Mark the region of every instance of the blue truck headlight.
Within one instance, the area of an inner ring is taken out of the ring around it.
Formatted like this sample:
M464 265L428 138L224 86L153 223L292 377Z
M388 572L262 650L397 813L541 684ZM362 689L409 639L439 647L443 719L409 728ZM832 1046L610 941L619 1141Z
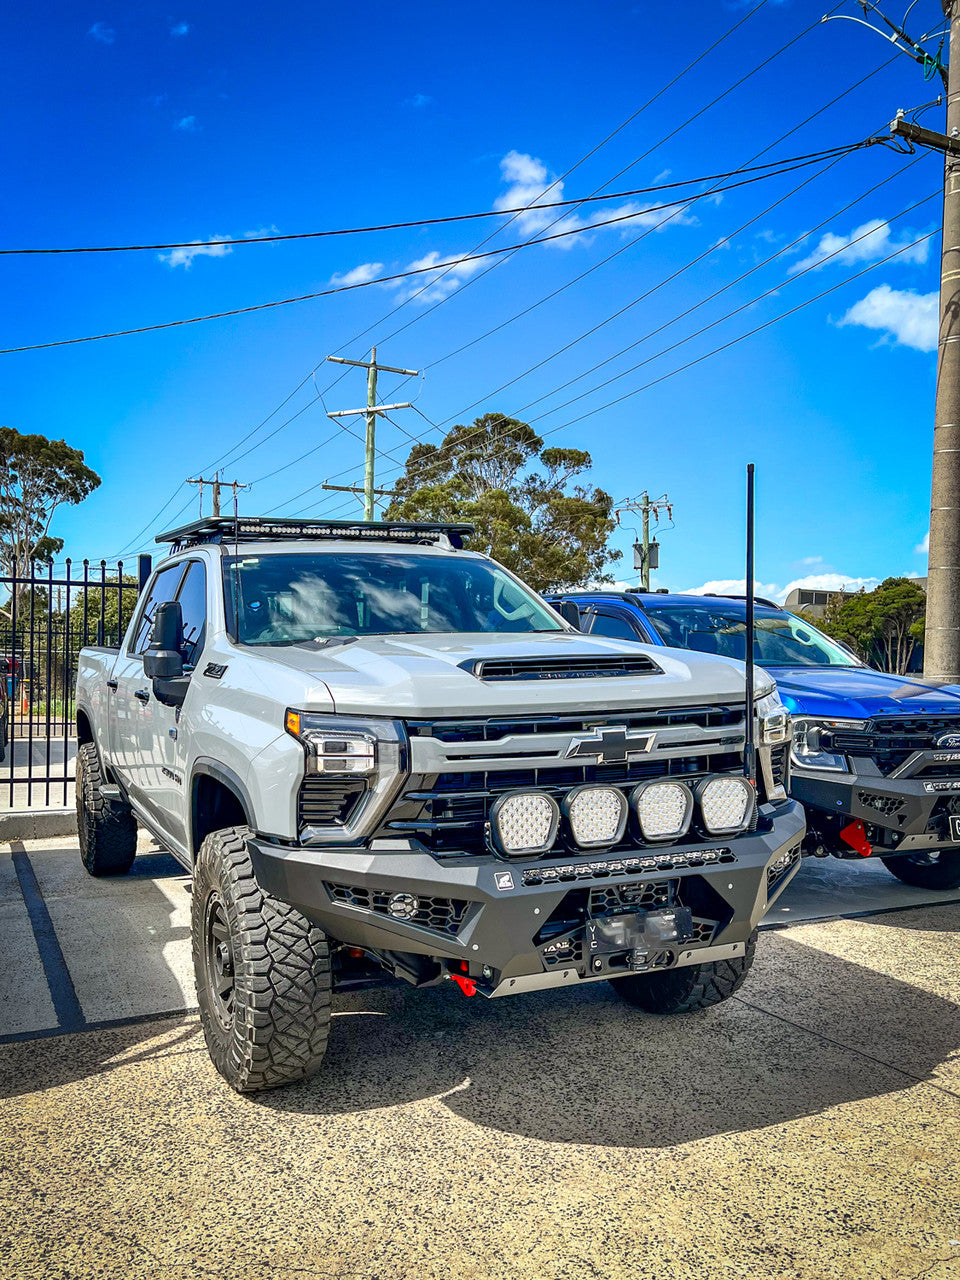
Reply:
M627 818L627 802L625 796L616 788L608 786L585 785L572 789L564 799L562 807L574 842L581 848L593 848L606 847L618 843L623 836Z
M702 824L707 833L712 836L734 835L744 830L752 824L756 803L756 794L750 780L736 775L716 775L703 781L697 788L697 796Z
M842 772L849 772L847 759L844 754L836 752L832 739L833 732L837 730L863 730L865 720L847 720L796 718L793 722L791 758L794 767Z
M559 807L553 797L543 791L512 792L499 797L493 804L490 811L490 833L495 847L506 856L530 856L548 852L556 840L560 816Z
M631 792L631 805L636 816L643 839L650 842L679 839L688 831L693 809L693 795L684 783L651 781L639 785Z

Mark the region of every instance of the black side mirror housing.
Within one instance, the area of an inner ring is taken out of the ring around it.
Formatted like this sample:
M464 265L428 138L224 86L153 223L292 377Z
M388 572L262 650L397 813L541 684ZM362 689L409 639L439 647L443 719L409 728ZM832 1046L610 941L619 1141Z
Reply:
M565 621L578 630L580 629L580 613L577 604L571 600L563 600L556 603L554 606L557 611Z
M173 601L159 605L156 612L150 642L144 654L144 674L153 681L154 696L162 705L179 707L184 702L189 685L189 676L184 674L182 609L179 602Z
M179 602L173 601L160 604L157 609L149 644L144 654L144 673L149 679L159 679L183 676L183 635L182 610Z

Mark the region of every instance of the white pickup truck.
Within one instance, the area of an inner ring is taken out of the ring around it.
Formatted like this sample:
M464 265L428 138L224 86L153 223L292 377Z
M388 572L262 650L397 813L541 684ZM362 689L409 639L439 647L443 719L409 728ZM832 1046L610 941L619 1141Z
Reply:
M217 518L193 523L163 536L172 548L148 581L121 647L82 650L77 683L77 802L82 862L93 876L128 872L140 823L192 873L193 951L202 1024L213 1063L238 1092L275 1087L315 1072L326 1050L332 989L384 975L422 986L443 982L491 998L607 979L631 1003L660 1014L704 1007L730 996L751 967L759 918L797 870L805 827L803 811L784 791L789 722L772 680L764 674L748 721L743 665L732 660L585 636L497 563L461 548L470 526L374 524Z

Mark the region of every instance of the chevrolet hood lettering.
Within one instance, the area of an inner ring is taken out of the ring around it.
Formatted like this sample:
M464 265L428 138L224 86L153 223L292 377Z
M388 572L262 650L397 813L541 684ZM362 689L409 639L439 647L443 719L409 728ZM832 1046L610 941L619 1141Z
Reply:
M657 733L630 732L622 724L597 729L594 733L577 738L572 741L565 754L567 758L595 758L600 763L625 763L638 756L649 753L653 748Z

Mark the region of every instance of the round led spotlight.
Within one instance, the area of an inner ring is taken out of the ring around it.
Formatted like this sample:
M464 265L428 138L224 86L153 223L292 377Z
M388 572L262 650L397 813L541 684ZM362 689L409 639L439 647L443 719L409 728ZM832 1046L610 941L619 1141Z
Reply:
M643 839L649 842L676 840L686 834L691 821L693 806L693 797L689 788L683 783L671 781L649 781L638 785L631 794L631 804L637 819Z
M606 847L616 844L621 840L625 829L628 811L626 797L616 788L609 786L584 785L571 790L563 801L562 807L574 842L583 849Z
M707 779L699 785L697 795L702 823L707 833L713 836L732 835L743 831L752 823L756 802L755 790L747 778L734 775L718 776Z
M507 856L530 856L546 853L555 843L559 824L560 812L556 802L548 793L536 791L512 792L499 797L492 806L490 812L490 831L493 842L498 851Z

